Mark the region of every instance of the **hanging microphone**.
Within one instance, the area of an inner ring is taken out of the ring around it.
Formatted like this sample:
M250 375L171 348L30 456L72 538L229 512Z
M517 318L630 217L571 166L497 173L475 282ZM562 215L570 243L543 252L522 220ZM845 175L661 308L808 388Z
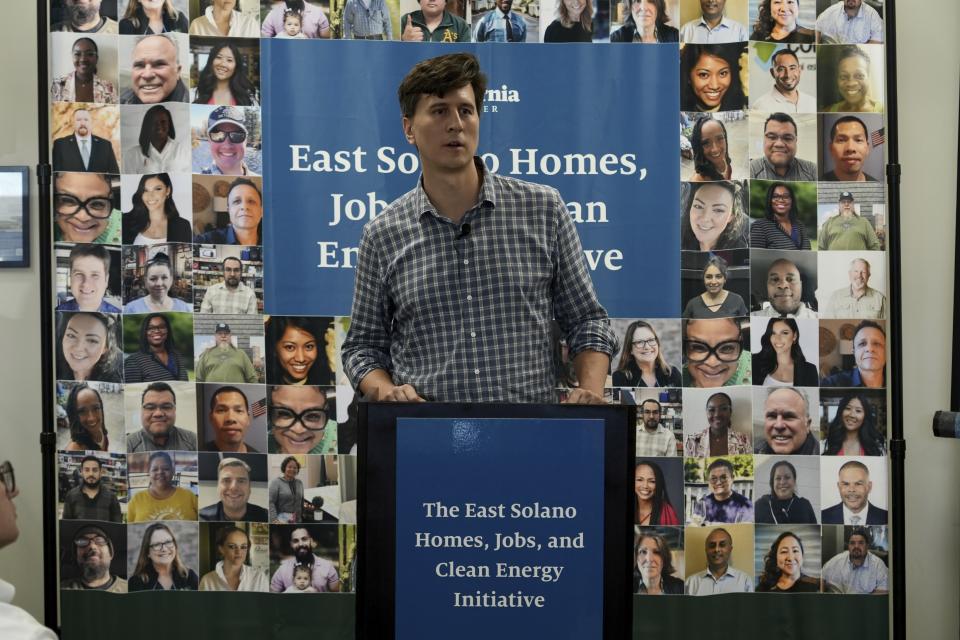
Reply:
M459 234L455 237L458 239L465 238L470 234L471 230L471 226L469 223L465 223L460 226Z

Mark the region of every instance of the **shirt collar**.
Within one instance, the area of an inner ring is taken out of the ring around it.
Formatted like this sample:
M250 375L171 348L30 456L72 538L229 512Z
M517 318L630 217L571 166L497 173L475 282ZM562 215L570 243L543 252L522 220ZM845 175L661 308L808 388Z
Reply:
M702 14L701 14L699 22L699 26L702 26L708 30L718 30L721 28L730 28L730 22L727 16L723 15L720 22L718 23L716 27L711 28L704 18Z
M489 203L492 207L496 207L496 188L492 174L487 170L480 157L474 155L474 164L481 176L481 184L478 199L473 208L478 210L484 204ZM436 208L430 200L423 187L423 176L421 172L417 185L414 201L415 209L420 217L426 214L431 214L435 217L440 218Z
M862 511L856 514L849 510L846 504L842 503L843 517L845 522L849 521L850 517L855 515L860 517L859 525L866 525L868 514L870 508L870 504L868 501Z

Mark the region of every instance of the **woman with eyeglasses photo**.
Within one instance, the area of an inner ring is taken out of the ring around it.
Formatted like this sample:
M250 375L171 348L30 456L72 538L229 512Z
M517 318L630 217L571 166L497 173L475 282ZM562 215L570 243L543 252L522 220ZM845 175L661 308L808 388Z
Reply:
M234 524L228 524L219 527L216 532L216 546L220 559L213 570L203 575L199 583L199 591L236 591L269 592L269 583L267 577L262 571L251 566L249 558L251 543L248 533Z
M764 217L753 221L750 227L750 247L757 249L811 250L811 242L804 225L799 221L796 195L792 186L782 182L774 182L767 189Z
M271 480L268 487L269 499L269 514L270 522L276 524L285 524L301 522L302 516L304 488L302 481L296 478L300 470L300 464L297 458L291 455L286 457L281 461L280 468L281 475Z
M151 313L144 317L140 325L139 347L137 351L128 355L124 362L124 380L128 383L175 380L188 381L188 361L175 347L170 319L166 315L159 313Z
M81 383L71 388L67 397L65 409L67 414L69 427L70 441L64 449L68 451L107 451L109 447L109 439L104 417L104 407L101 395L98 390L89 386L85 383Z
M662 353L660 340L653 326L644 320L637 320L629 324L625 332L622 350L617 368L612 375L612 383L614 387L679 387L681 383L680 371L675 367L668 364Z
M286 385L278 386L268 386L268 406L269 452L291 454L320 454L337 452L337 429L335 400L332 388L326 389L318 386L308 385L298 386Z
M147 527L144 533L136 563L128 582L128 591L171 590L198 590L199 579L195 571L186 566L180 555L178 543L172 530L165 523L154 523Z
M198 517L198 496L188 489L174 485L175 466L169 452L157 451L149 455L147 469L149 483L147 488L138 492L130 500L127 511L128 522L132 523L159 520L173 520L196 521ZM134 473L132 462L129 475Z
M751 384L751 353L743 347L743 342L747 338L738 318L720 318L718 319L691 319L683 321L684 343L683 386L688 387L713 388L726 386Z
M55 174L53 208L56 225L54 232L54 240L79 243L121 244L121 211L114 209L113 187L110 176L106 174L83 172L61 172Z

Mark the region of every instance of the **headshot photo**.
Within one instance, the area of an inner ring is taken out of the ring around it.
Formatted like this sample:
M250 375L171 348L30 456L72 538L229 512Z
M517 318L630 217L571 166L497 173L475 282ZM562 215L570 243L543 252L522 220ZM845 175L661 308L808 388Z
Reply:
M311 523L270 526L270 560L271 572L270 591L276 593L329 592L340 592L340 587L338 526Z
M197 470L197 452L179 452L155 451L151 453L133 453L128 456L129 499L127 509L128 523L162 520L196 521L198 516L197 496L199 489Z
M818 360L818 323L812 319L776 318L763 318L759 317L754 319L751 349L753 358L753 385L766 387L785 386L815 387L819 385Z
M189 26L189 32L191 36L216 36L236 38L257 38L259 34L259 5L258 0L228 0L224 1L200 0L199 5L200 15L194 17Z
M683 439L683 415L681 389L672 389L662 392L656 389L637 388L632 393L628 390L621 390L621 403L627 404L624 394L633 395L632 403L637 406L636 445L636 457L671 457L681 455L681 443Z
M339 38L346 39L392 40L394 31L396 27L395 4L391 2L389 7L385 0L373 0L368 3L362 3L355 0L347 0L342 5L339 17L340 21ZM531 31L535 33L535 24L527 24Z
M886 432L887 418L885 393L880 390L825 389L820 392L820 424L823 455L864 456L882 456L886 454Z
M884 94L884 47L880 45L861 45L848 44L832 46L820 46L817 51L818 85L818 111L833 113L850 112L883 113L884 109L882 101Z
M176 380L185 382L193 376L193 321L191 315L184 313L151 313L147 314L124 315L123 320L124 342L124 379L127 384L133 383Z
M803 181L812 182L817 180L816 115L803 113L793 115L782 112L774 112L766 115L760 113L755 117L751 118L749 128L749 150L750 160L749 177L753 179L787 181Z
M684 387L713 388L740 385L749 385L751 381L751 358L749 350L749 318L718 318L716 319L692 319L683 321L683 360L682 375Z
M92 522L61 520L60 525L60 588L69 590L78 589L100 590L112 593L128 593L127 572L127 534L126 527L120 524L105 522Z
M682 318L700 318L741 317L750 314L744 301L749 298L750 291L749 276L749 252L745 249L737 250L719 250L715 252L682 252L681 257L681 298L683 305Z
M706 458L686 458L684 466L685 478L685 499L687 506L686 524L697 526L704 524L754 522L753 491L753 456L748 454Z
M119 56L120 104L153 104L171 102L189 102L189 67L186 63L189 59L189 40L187 34L173 33L160 33L120 39Z
M272 315L265 317L265 337L267 365L267 382L271 384L310 385L331 385L334 381L333 364L335 349L335 336L332 317L305 317Z
M683 527L634 526L633 579L633 593L644 595L682 595L684 591L684 550Z
M817 254L813 252L796 251L753 250L751 254L751 286L752 290L751 315L757 316L772 317L817 318L817 301L815 295L817 288Z
M679 13L677 0L614 0L610 2L611 12L610 43L650 43L677 42L679 38Z
M816 25L820 44L879 44L884 41L883 0L817 0L818 13Z
M183 590L194 591L198 590L198 523L169 521L128 525L127 566L129 591Z
M85 34L65 33L51 33L51 102L74 102L117 105L118 99L118 89L117 45L115 36L98 33Z
M820 168L822 181L865 182L877 182L883 175L883 163L885 138L882 114L863 113L858 115L821 115L819 124Z
M709 182L681 183L681 248L685 251L710 251L728 249L747 248L749 239L748 200L744 181L719 181Z
M258 315L248 318L229 315L208 314L195 316L194 352L196 356L196 378L198 382L245 383L261 383L265 382L264 371L264 345L262 320Z
M818 195L817 219L818 223L818 250L884 250L886 246L886 205L883 199L883 185L862 185L855 183L846 183L841 185L823 185Z
M726 524L712 527L690 527L685 530L685 543L687 551L685 558L687 576L685 590L686 595L703 596L727 593L748 593L754 590L754 559L753 527L748 524Z
M125 452L126 448L123 435L124 409L122 390L118 383L92 382L56 382L56 395L57 450L71 452ZM113 429L112 441L109 432Z
M265 389L264 385L239 384L206 384L198 386L198 400L201 405L203 430L201 450L231 453L265 453L267 448L266 409Z
M684 394L684 456L691 458L701 458L752 453L751 395L749 387L732 387L726 391L718 391L702 389L688 389Z
M197 451L197 410L195 385L190 382L159 382L126 384L124 388L126 446L128 453L160 451Z
M190 189L191 185L188 175L163 172L121 176L121 203L123 211L122 226L122 239L124 245L150 245L168 242L189 243L192 239L191 218L192 214Z
M680 0L680 41L686 43L705 44L742 42L748 40L747 23L747 0Z
M783 387L753 388L754 430L754 453L769 455L819 455L821 451L817 436L819 431L813 422L818 410L818 388L811 387L781 386Z
M272 524L300 523L303 519L304 478L308 475L306 469L308 457L303 454L284 455L270 455L268 472L270 479L268 487L268 499L269 519Z
M98 381L116 383L122 382L121 328L118 315L95 312L56 312L56 374L58 380L83 382L88 381Z
M186 33L188 26L188 0L118 0L119 32L123 35L143 35L170 32Z
M86 311L106 313L120 313L121 301L120 252L119 247L87 243L70 244L66 243L57 243L54 252L58 276L66 276L57 278L56 311Z
M236 591L269 592L269 555L268 551L269 526L261 523L245 522L200 522L199 539L200 591Z
M207 175L257 176L261 174L261 133L260 110L254 107L195 105L191 106L191 130L200 136L193 143L192 172Z
M823 526L823 591L829 593L885 595L889 592L889 544L887 540L887 528L880 526L856 526Z
M472 36L474 42L538 42L538 18L528 15L519 7L514 7L513 0L499 0L492 4L484 4L471 0ZM345 24L342 29L342 38L347 39L356 37L354 28ZM359 5L354 1L354 13ZM348 11L345 5L344 14ZM486 11L481 7L487 6Z
M260 0L262 24L259 35L264 38L330 38L334 36L329 19L329 6L325 7L314 1L296 0Z
M616 334L621 337L620 351L611 358L612 368L612 386L617 387L680 387L682 380L678 367L681 357L682 340L680 323L675 320L652 319L646 320L611 319L611 327Z
M215 453L201 452L199 456L199 517L201 521L261 522L268 522L267 499L267 457L263 455L255 455L243 453Z
M637 458L635 465L634 488L635 495L634 514L634 524L647 526L652 525L681 525L680 514L684 514L683 503L683 478L682 459L678 457L669 459Z
M58 454L58 500L60 504L60 518L66 520L93 520L105 522L123 523L128 489L127 480L127 461L124 453L113 453L89 451L63 451Z
M820 461L821 469L822 524L867 525L886 525L888 520L887 483L887 463L884 457L821 456Z
M681 114L681 147L689 146L689 153L681 158L681 179L692 182L703 182L727 180L742 180L748 177L747 117L745 111L725 111L711 114L694 112Z
M754 249L802 250L817 249L817 184L812 182L795 182L759 180L750 180L750 213L751 217L750 238L750 246Z
M763 42L751 42L750 47L750 80L751 110L768 113L779 112L794 115L801 113L817 113L816 95L817 89L816 79L817 61L812 47L780 46Z
M243 39L227 38L193 37L190 42L191 62L191 102L195 104L212 105L259 106L260 100L259 93L260 81L259 71L260 53L260 45L259 38Z
M267 438L270 453L294 454L313 454L334 453L338 452L337 393L341 388L302 385L268 385L267 390Z
M680 60L681 77L680 82L682 111L711 112L744 110L747 106L747 100L741 78L742 66L747 64L746 51L746 42L725 44L685 44L681 46Z
M820 276L818 295L820 299L820 318L885 319L887 314L886 288L887 278L885 253L880 251L834 251L818 253L818 272Z
M125 267L123 275L124 313L143 313L173 311L193 312L192 279L192 252L190 244L168 243L124 246L122 254Z
M118 34L116 3L108 1L104 2L97 0L90 2L84 2L80 0L52 0L50 8L50 23L52 32L72 32Z
M610 17L609 10L610 2L594 4L593 0L547 0L541 3L538 29L540 42L591 42L595 39L605 41L609 36ZM605 9L602 14L598 11L602 8ZM430 3L423 3L429 8Z
M258 177L226 177L193 175L194 243L199 244L220 244L256 246L261 244L263 208L262 189L262 179ZM260 255L258 248L256 255Z
M821 589L821 547L820 526L796 524L776 526L757 526L755 533L755 568L757 579L756 592L785 593L818 593Z
M197 268L194 273L194 308L196 313L214 314L255 315L262 314L263 298L263 263L259 248L230 245L194 245L194 263Z
M807 0L802 3L798 0L759 0L751 9L752 29L748 40L770 42L781 44L814 44L816 37L815 27L816 9L814 0Z
M886 325L885 321L863 320L858 322L846 320L821 320L820 372L822 376L821 387L858 387L881 388L885 387L886 347Z
M121 109L123 115L121 132L123 144L123 174L189 173L191 169L191 137L189 117L189 105L178 103L159 104L124 105Z
M119 174L120 140L120 107L103 104L55 102L51 107L51 136L53 140L51 155L53 170L61 172L85 172Z
M811 456L791 456L757 455L754 460L756 472L755 479L755 516L757 524L815 524L819 523L820 505L820 471L819 458Z
M394 39L409 42L470 42L472 38L471 28L466 19L466 1L450 0L433 1L421 0L404 0L399 3L401 13L398 30L394 35ZM580 18L586 19L586 42L591 41L593 23L592 18L591 3L581 1L571 9L564 6L567 18L562 34L570 34L570 41L577 41L575 37L583 37L575 23L580 24ZM289 24L292 15L285 15L284 32L281 37L296 38L306 38L301 34L301 24ZM546 28L547 24L541 20L541 27ZM545 10L541 7L541 13L545 15Z
M118 176L99 173L62 172L53 174L53 214L56 225L54 229L54 240L78 243L91 243L119 245L121 240L121 213L118 208L120 185Z

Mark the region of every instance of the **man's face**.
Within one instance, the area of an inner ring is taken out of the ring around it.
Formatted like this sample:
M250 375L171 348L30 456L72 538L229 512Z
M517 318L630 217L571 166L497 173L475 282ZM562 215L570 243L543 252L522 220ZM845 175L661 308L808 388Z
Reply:
M55 193L66 195L83 202L95 197L104 199L102 217L95 218L84 208L79 208L76 213L68 217L58 212L56 220L64 241L80 243L92 243L103 233L110 221L110 204L106 202L111 198L111 187L100 174L72 172L57 174L55 181Z
M726 0L700 0L701 13L703 18L709 21L715 20L721 17L725 8Z
M162 150L169 138L170 131L172 127L171 119L168 113L164 111L159 111L153 119L153 127L151 133L151 141L154 147Z
M721 360L717 355L718 350L722 355L730 351L736 353L739 346L740 332L735 322L727 319L710 319L687 322L686 333L688 362L687 367L695 386L702 388L714 388L723 386L734 374L738 367L739 359ZM690 357L694 347L698 342L702 347L714 349L706 359L696 363Z
M789 122L781 122L774 120L769 120L765 125L763 146L766 159L776 168L787 168L793 160L796 154L797 144L797 132L793 124Z
M807 415L805 403L799 394L789 389L780 389L770 394L767 399L764 411L764 432L767 444L777 454L792 454L799 450L806 440L810 430L811 420Z
M863 0L844 0L844 7L846 10L851 12L859 10Z
M85 137L89 135L91 130L91 116L89 111L81 109L76 111L74 114L74 130L77 136Z
M730 557L732 552L732 540L728 533L721 530L716 530L707 536L705 543L705 552L709 569L715 574L726 570L728 566Z
M295 557L298 562L306 561L313 562L312 553L316 544L307 530L302 528L293 529L291 536L291 546L294 552Z
M227 286L232 289L238 287L240 283L240 279L242 271L242 263L238 260L226 260L223 265L224 277L224 281Z
M245 510L251 491L249 476L245 468L239 465L222 467L218 479L218 491L220 499L227 510L231 512L237 512Z
M716 433L723 433L730 429L732 414L732 407L728 399L724 395L716 394L709 398L706 407L706 413L708 422L711 432Z
M222 331L216 331L214 335L215 340L215 344L219 347L226 347L232 345L231 337L232 335L230 331L220 330Z
M90 459L82 464L80 471L84 485L89 488L95 488L99 485L101 477L101 466Z
M780 260L773 263L770 267L767 274L767 291L768 299L773 308L780 314L792 314L797 312L802 303L802 283L799 271L794 263L784 260Z
M260 223L263 214L261 197L254 188L248 185L241 184L233 188L228 195L228 206L230 221L234 229L252 232L256 231Z
M795 90L798 86L801 74L801 68L798 60L794 55L788 54L782 54L776 58L776 62L770 71L775 81L776 88L782 93L787 93Z
M643 422L646 429L652 431L656 430L661 420L661 408L657 403L651 402L646 402L641 407L641 413Z
M719 465L708 471L708 481L715 500L727 500L732 494L732 484L733 480L731 471L725 466Z
M96 311L99 307L107 290L108 278L103 261L95 256L79 256L73 260L70 269L70 290L77 302L81 311Z
M101 0L64 0L64 3L69 13L71 23L75 26L81 26L92 21L98 17L101 3Z
M840 212L846 214L850 214L855 213L854 201L848 198L844 198L839 201L839 208Z
M76 545L76 555L79 567L84 581L89 582L104 577L108 573L112 558L110 546L102 532L88 531L74 540L85 540L89 543L85 546Z
M472 167L479 136L479 116L472 87L468 84L449 91L443 96L421 95L414 114L411 118L403 117L404 133L407 141L417 147L424 170L445 174L457 174Z
M232 392L219 393L216 397L214 405L210 414L210 419L214 432L214 439L218 448L228 450L234 449L243 444L244 438L250 424L250 417L245 399L240 393Z
M830 153L834 163L837 177L843 179L859 179L864 163L869 156L871 151L866 130L857 122L843 122L838 125L834 136L829 147Z
M849 280L854 291L861 292L866 288L870 277L870 268L863 260L856 260L852 262L848 275Z
M161 102L175 90L181 68L177 61L177 52L175 46L166 38L159 36L147 36L134 47L132 54L131 83L133 91L139 100L147 105Z
M511 9L513 0L496 0L496 5L504 14L508 13Z
M148 391L143 397L141 409L141 420L143 429L152 436L164 436L168 435L176 420L176 406L174 397L169 391Z
M854 341L854 356L857 368L862 372L875 373L880 373L884 371L886 354L885 345L885 336L881 331L873 327L865 327L855 334Z
M847 549L849 553L849 559L856 564L860 564L866 557L868 546L866 538L859 534L854 534L850 536L847 545Z
M246 133L240 126L231 122L224 122L215 126L209 133L214 134L218 132L225 134L222 140L216 141L210 136L209 143L211 156L219 169L225 175L243 175L243 161L245 154ZM235 143L231 138L231 133L238 138L237 134L244 134L243 139Z
M857 467L848 467L839 471L838 487L843 504L851 511L856 513L860 511L867 505L869 494L872 489L872 483L869 479L869 472Z
M446 0L420 0L419 4L425 18L427 19L436 18L441 15L445 8Z

